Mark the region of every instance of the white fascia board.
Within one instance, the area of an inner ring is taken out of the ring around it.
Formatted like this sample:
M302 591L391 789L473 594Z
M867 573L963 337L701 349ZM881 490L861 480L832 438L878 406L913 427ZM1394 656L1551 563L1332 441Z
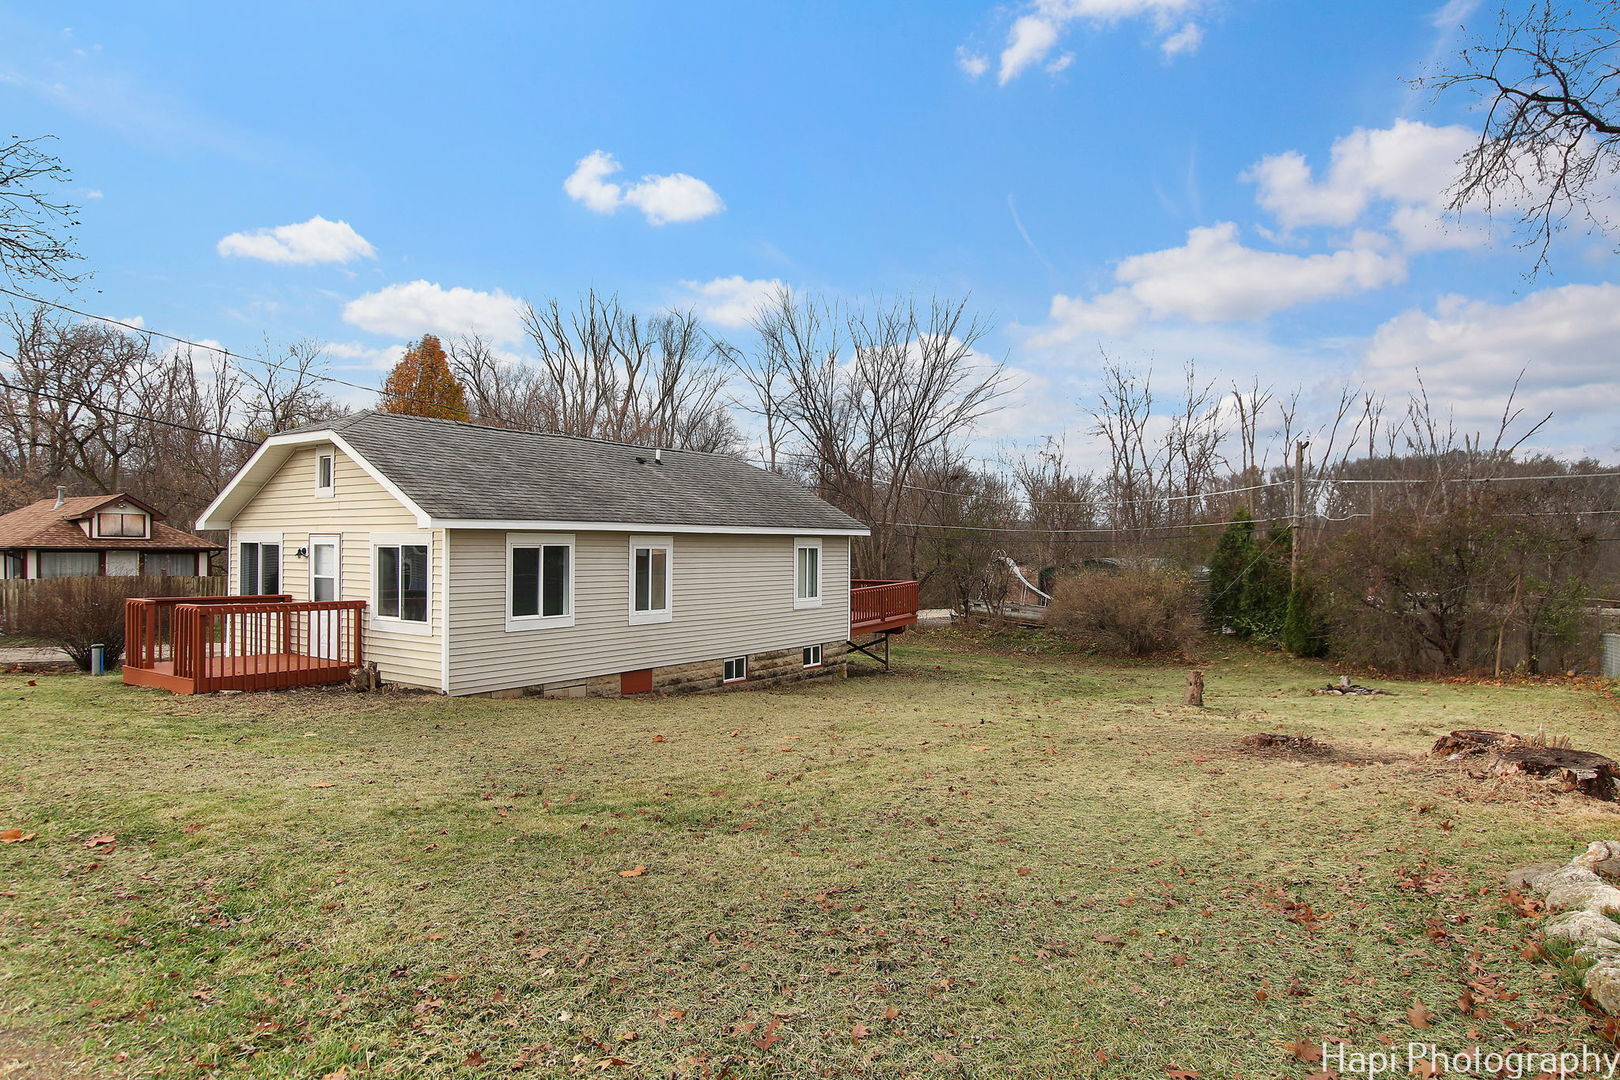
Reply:
M303 445L330 443L345 453L416 518L418 528L429 529L429 515L337 433L329 429L288 434L272 435L261 444L246 464L228 483L198 518L196 525L198 529L228 529L236 512L247 499L238 497L244 486L272 451L288 450ZM282 454L282 460L275 463L278 469L286 458Z
M790 528L705 525L681 525L651 522L498 520L429 518L424 528L548 532L601 532L748 535L815 536L870 536L869 528L809 530L802 527Z

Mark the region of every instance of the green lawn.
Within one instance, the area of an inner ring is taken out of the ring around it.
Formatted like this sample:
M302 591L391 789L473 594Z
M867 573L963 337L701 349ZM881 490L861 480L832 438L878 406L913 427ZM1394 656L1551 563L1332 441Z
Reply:
M768 692L624 701L491 701L337 691L185 698L77 676L0 678L0 825L38 834L0 854L0 1076L321 1077L531 1075L730 1077L1164 1077L1175 1066L1208 1078L1306 1076L1283 1043L1338 1037L1363 1050L1420 1037L1450 1048L1573 1047L1596 1037L1566 969L1519 958L1530 927L1501 901L1501 873L1617 835L1614 809L1529 785L1491 786L1412 758L1451 727L1546 728L1592 750L1620 753L1620 707L1592 686L1391 684L1395 697L1313 697L1329 669L1243 651L1208 657L1208 709L1180 706L1185 668L1112 663L941 632L907 641L891 674ZM1275 729L1331 740L1335 755L1301 760L1237 751L1237 736ZM1421 1032L1407 1018L1416 997L1436 1015ZM1472 1015L1458 1003L1471 979Z

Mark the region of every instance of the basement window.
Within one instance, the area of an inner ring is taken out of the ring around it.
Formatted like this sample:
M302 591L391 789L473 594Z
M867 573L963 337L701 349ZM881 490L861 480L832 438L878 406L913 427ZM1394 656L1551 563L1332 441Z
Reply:
M803 648L803 667L808 668L816 668L822 666L823 660L823 647L820 643Z
M747 657L743 656L724 660L723 683L736 683L745 681L747 677Z

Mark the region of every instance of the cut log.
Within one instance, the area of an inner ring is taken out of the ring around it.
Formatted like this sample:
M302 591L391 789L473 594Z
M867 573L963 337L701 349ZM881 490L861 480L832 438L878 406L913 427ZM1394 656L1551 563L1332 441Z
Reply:
M1499 775L1520 775L1555 778L1564 791L1576 791L1604 801L1615 801L1615 780L1620 777L1620 764L1602 754L1565 748L1519 745L1500 748L1490 753L1491 769Z
M1520 745L1523 741L1521 737L1513 733L1493 731L1464 729L1454 731L1436 741L1430 752L1431 757L1452 758L1489 753L1501 749Z
M1203 707L1204 678L1200 671L1195 670L1187 674L1185 705Z

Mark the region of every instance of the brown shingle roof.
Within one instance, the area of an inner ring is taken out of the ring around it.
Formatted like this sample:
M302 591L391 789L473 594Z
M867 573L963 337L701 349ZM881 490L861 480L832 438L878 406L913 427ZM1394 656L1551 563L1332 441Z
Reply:
M161 515L154 512L149 539L117 538L91 538L75 522L107 504L125 500L147 508L140 500L121 494L69 497L57 508L55 498L47 498L0 516L0 548L23 548L119 550L216 550L220 545L171 527L159 520Z

